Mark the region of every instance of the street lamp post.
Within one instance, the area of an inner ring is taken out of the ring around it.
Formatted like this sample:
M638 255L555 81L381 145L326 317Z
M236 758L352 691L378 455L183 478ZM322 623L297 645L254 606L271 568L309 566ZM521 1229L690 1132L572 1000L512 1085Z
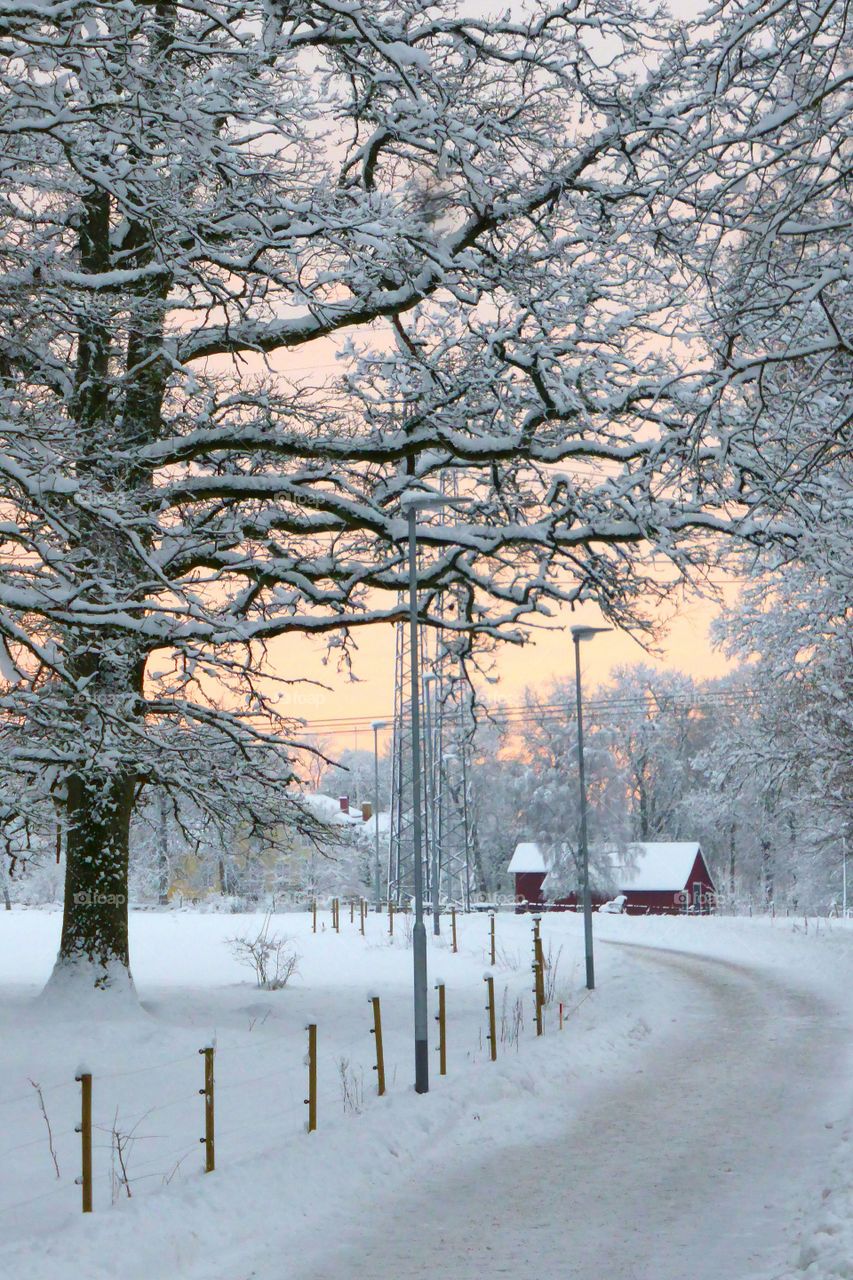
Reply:
M591 893L589 873L589 859L586 786L585 782L580 645L581 641L590 639L595 635L613 629L577 626L570 629L575 649L575 665L578 735L578 761L580 796L581 830L581 849L583 884L583 901L586 977L587 990L595 989Z
M426 934L423 916L423 833L422 829L419 688L420 681L416 518L418 511L441 508L463 502L464 498L447 498L437 494L414 491L402 495L401 506L407 518L410 648L410 684L413 772L412 779L415 918L412 937L413 947L415 1056L415 1092L428 1093L429 1085L427 959Z
M433 716L430 692L431 688L439 682L439 678L434 672L425 676L423 681L425 709L426 775L428 782L426 789L426 809L429 816L428 828L429 853L431 862L430 889L433 920L433 934L440 937L439 877L440 873L440 817L437 810L438 798L436 785L440 763L436 758L436 735L434 735Z
M387 721L374 721L371 726L374 734L374 827L375 861L374 873L375 885L375 909L377 913L381 913L381 883L380 860L379 807L379 768L378 745L378 731L387 727Z

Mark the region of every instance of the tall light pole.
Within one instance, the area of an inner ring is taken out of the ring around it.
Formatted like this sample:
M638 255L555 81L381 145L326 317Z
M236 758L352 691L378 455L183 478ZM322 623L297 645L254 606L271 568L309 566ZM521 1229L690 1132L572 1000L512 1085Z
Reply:
M374 721L371 725L374 737L374 826L375 860L374 874L375 884L375 908L377 913L381 913L381 884L380 861L379 808L379 768L378 745L378 731L387 727L387 721Z
M439 842L440 824L437 809L437 777L440 763L436 758L436 737L434 733L432 709L430 691L439 681L438 675L430 672L423 679L425 708L426 776L429 782L426 791L426 807L429 818L428 830L429 849L431 864L430 887L434 935L440 936L439 876L440 867L440 857Z
M412 780L415 919L413 930L414 1012L415 1048L415 1091L426 1094L429 1087L428 1012L426 933L423 916L423 888L421 782L419 688L420 680L416 517L418 511L440 509L466 500L443 497L438 494L411 491L402 495L401 506L407 518L410 646L410 684L413 772Z
M594 968L591 894L589 872L589 859L586 786L585 782L580 645L581 641L590 639L597 634L613 630L609 628L575 626L570 629L575 649L575 665L578 735L578 759L581 823L581 851L583 875L583 900L586 976L586 989L594 989Z

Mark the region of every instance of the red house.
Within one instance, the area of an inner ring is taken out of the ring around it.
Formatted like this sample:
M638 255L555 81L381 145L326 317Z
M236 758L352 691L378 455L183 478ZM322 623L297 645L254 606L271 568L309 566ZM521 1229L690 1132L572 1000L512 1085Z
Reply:
M537 842L520 842L515 849L507 869L515 878L515 897L521 902L538 905L544 901L543 887L549 868L545 853Z
M694 842L636 842L628 846L621 865L614 863L610 877L615 888L613 893L625 895L625 911L629 914L658 914L709 913L715 909L716 889L699 843ZM508 868L515 878L515 894L520 903L568 909L580 906L580 894L574 893L550 899L547 890L549 863L548 852L535 842L521 842L516 848ZM593 889L593 905L599 905L612 896Z
M614 868L614 877L626 899L625 911L629 914L681 914L686 912L707 914L714 910L716 901L716 888L698 842L641 842L628 845L626 864Z

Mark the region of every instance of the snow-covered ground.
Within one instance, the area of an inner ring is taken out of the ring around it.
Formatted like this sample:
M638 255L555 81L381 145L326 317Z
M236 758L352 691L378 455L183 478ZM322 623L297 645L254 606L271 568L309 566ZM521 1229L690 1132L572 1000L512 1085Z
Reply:
M343 910L340 936L325 926L315 937L307 914L275 917L272 927L292 937L301 956L298 974L284 992L259 992L225 940L257 929L261 917L181 913L134 913L131 942L141 1010L110 1002L100 1017L36 999L57 950L59 915L41 911L0 912L0 1274L20 1280L107 1280L120 1257L124 1280L185 1276L193 1280L318 1280L331 1274L413 1280L438 1271L454 1280L483 1275L662 1280L734 1280L738 1277L853 1277L853 1172L850 1050L853 930L837 923L754 920L596 918L598 989L588 1000L583 990L581 921L571 915L547 916L542 929L567 1015L562 1033L552 1004L544 1038L536 1040L530 1002L530 918L499 915L496 985L502 1034L497 1064L488 1061L484 1004L488 920L460 916L460 953L452 956L446 936L430 943L430 972L448 984L449 1075L440 1079L435 1058L429 1097L412 1091L411 956L402 920L391 945L384 917L369 916L365 939ZM94 1073L95 1213L84 1218L79 1211L79 1087L73 1079L80 1066ZM216 1042L217 1171L202 1174L202 1045ZM318 1022L320 1053L319 1129L305 1134L305 1023ZM376 1098L369 992L381 995L389 1094ZM125 1153L132 1199L116 1179L113 1130L133 1135ZM47 1130L31 1080L41 1084L60 1177L51 1160ZM513 1008L521 997L525 1023L515 1041Z

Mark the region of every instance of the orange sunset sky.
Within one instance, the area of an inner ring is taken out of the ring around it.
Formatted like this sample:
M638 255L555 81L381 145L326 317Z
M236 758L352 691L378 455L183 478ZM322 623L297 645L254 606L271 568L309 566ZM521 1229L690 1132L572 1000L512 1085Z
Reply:
M329 686L328 690L307 686L295 686L290 700L293 713L309 723L357 717L363 722L351 728L340 727L330 738L335 750L356 747L366 749L372 745L367 720L389 717L393 704L394 644L393 626L383 625L360 632L353 665L354 680L336 669L333 658L324 664L326 653L324 641L299 637L282 638L271 647L272 665L280 676L318 680ZM667 607L673 619L660 642L658 656L646 654L628 633L615 631L598 637L582 649L587 688L606 681L614 666L643 662L663 668L679 669L698 678L720 676L732 665L710 643L708 632L710 622L719 611L718 602L687 594ZM573 674L573 659L567 627L579 623L599 624L601 619L594 605L585 605L572 613L567 608L551 630L537 627L524 647L506 645L497 657L494 673L499 679L490 689L483 681L479 687L488 700L517 702L527 685L545 686L556 677ZM729 602L735 599L738 588L734 582L720 590Z

